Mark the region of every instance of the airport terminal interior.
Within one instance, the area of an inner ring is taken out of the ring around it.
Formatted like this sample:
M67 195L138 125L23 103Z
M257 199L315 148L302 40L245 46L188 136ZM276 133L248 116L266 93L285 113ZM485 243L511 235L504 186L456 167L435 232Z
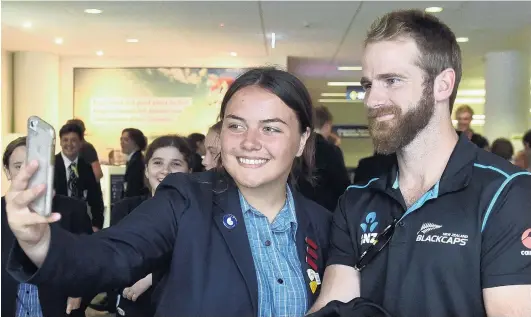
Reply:
M201 165L209 150L204 138L218 119L222 99L230 86L240 74L253 67L272 66L285 70L299 78L307 88L314 107L321 109L324 118L315 131L341 151L350 184L354 184L360 160L375 155L368 124L365 91L360 82L364 75L362 62L365 35L373 20L384 14L398 9L417 9L437 17L453 30L462 53L462 76L452 113L453 126L460 133L467 133L473 142L488 151L494 152L524 169L531 169L531 150L524 148L523 137L531 127L531 2L523 1L1 1L1 135L2 151L12 141L27 134L28 117L37 116L55 128L57 159L66 151L59 131L72 132L72 118L82 129L81 141L91 144L98 157L89 162L100 186L105 228L110 225L111 206L120 200L131 185L123 181L133 150L127 147L132 141L140 152L154 140L163 135L176 134L186 139L197 158L198 172L206 167ZM97 306L115 299L102 292L87 309L86 316L120 316L119 312ZM10 182L6 173L2 173L2 196L7 191Z

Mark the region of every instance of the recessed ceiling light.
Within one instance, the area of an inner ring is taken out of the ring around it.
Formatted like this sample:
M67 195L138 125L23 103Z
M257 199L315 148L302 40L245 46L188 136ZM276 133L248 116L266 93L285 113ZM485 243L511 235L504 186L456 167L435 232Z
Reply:
M223 28L225 26L224 23L220 23L220 25L219 26Z
M59 45L63 44L63 38L58 37L56 38L55 38L54 42Z
M96 52L96 55L101 56L105 55L104 54L104 52L100 50Z
M321 96L324 97L346 97L346 92L342 92L344 93L321 93Z
M24 28L31 28L32 26L32 22L28 21L26 22L24 22L23 25Z
M360 82L328 82L327 85L330 86L359 86L361 85Z
M231 52L230 55L234 57L236 57L238 54L235 52Z
M465 37L458 37L457 36L456 41L460 43L464 43L469 41L469 38Z
M425 9L425 12L430 13L438 13L443 11L443 8L441 7L429 7Z
M139 41L139 40L134 38L130 38L126 40L126 42L131 43L138 43Z
M102 10L98 9L85 9L84 12L90 14L99 14L103 12Z
M360 66L342 66L338 67L338 70L343 71L361 71L362 69L362 67Z

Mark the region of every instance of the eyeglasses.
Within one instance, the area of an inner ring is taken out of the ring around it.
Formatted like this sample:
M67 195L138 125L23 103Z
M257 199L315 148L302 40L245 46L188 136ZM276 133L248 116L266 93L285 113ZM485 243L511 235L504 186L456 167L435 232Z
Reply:
M369 263L373 261L374 259L380 252L388 244L392 237L395 231L396 225L399 221L395 218L392 223L384 229L384 231L377 235L372 243L364 253L361 256L356 264L354 268L359 272L366 267Z

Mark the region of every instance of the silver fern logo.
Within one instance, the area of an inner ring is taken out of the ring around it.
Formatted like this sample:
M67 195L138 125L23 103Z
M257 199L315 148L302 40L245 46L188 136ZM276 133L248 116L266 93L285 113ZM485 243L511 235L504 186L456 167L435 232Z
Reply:
M417 234L420 234L421 232L424 234L426 234L431 231L442 228L442 227L443 226L432 223L424 223L421 227Z
M442 226L434 223L429 222L422 225L420 229L417 233L416 242L428 243L447 244L451 245L466 246L469 238L468 235L459 233L454 233L435 231L443 227Z

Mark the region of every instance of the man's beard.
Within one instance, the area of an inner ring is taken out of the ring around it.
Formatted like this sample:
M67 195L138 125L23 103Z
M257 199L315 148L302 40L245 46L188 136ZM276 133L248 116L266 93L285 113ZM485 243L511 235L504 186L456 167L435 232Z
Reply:
M382 154L390 154L395 153L412 142L418 134L421 131L427 126L434 112L434 101L432 84L428 81L424 85L422 96L416 106L403 114L401 108L395 105L369 109L368 113L369 125L369 131L372 137L374 146L376 152ZM394 118L387 121L377 121L377 117L386 115L394 115Z

